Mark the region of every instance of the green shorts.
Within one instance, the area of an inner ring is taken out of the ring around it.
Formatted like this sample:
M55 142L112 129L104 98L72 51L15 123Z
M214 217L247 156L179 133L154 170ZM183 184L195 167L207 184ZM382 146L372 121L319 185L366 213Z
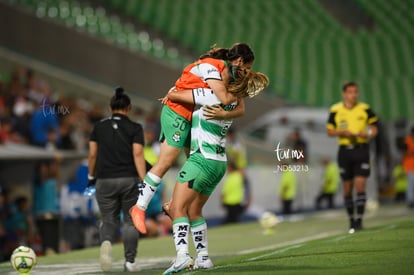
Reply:
M168 145L173 146L179 148L190 147L191 122L188 121L183 117L172 110L165 104L162 109L160 117L161 127L160 137L159 138L160 142L166 141Z
M180 171L177 178L177 182L183 183L188 182L190 188L204 195L210 196L225 174L227 166L226 161L219 161L210 159L206 159L201 153L192 153Z

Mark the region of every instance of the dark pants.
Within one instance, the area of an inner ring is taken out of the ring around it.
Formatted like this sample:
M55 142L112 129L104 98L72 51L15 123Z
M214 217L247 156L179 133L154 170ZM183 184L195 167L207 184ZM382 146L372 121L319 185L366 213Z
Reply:
M292 213L292 204L293 200L283 200L283 213L284 215L288 215Z
M137 178L129 178L98 179L96 185L96 196L101 214L100 238L101 242L106 240L113 242L117 240L117 233L119 230L121 216L121 210L123 215L123 228L122 232L124 249L124 255L127 262L134 262L136 258L139 235L133 224L129 211L130 208L135 205L138 195Z
M226 217L224 223L236 223L240 221L241 215L242 215L244 211L244 207L240 204L236 204L238 205L224 205L225 208L227 212Z
M317 209L321 209L322 208L321 206L324 200L325 201L327 202L327 207L330 209L334 208L334 194L330 193L322 193L317 197L316 202L316 207Z
M48 214L40 215L36 216L36 226L41 238L42 242L42 250L43 254L47 252L51 249L56 253L59 253L59 245L61 237L61 218L59 214L46 213Z

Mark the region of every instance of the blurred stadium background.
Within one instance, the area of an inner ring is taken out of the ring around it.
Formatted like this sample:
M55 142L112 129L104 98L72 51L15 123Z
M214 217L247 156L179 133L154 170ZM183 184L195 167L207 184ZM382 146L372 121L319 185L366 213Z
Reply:
M247 171L253 185L253 201L252 214L268 209L278 212L280 207L277 195L278 177L275 150L278 143L284 143L291 132L298 128L308 145L307 157L308 173L299 173L299 191L294 203L295 211L311 210L321 182L321 157L336 158L336 141L325 136L325 124L329 106L341 98L341 84L348 80L359 82L361 100L369 103L381 119L381 131L373 146L374 171L369 182L369 197L387 202L393 199L392 167L399 162L398 140L407 133L414 120L414 0L241 0L237 1L225 0L91 0L87 1L63 0L0 0L0 117L3 122L24 113L26 119L30 119L35 103L40 103L47 96L55 100L61 129L72 143L72 150L48 150L30 144L30 132L25 141L0 143L0 179L2 188L11 190L14 196L31 193L36 164L40 160L54 159L58 153L60 161L59 186L63 186L73 178L77 168L86 155L86 141L93 122L108 113L107 105L115 86L122 85L132 97L134 108L133 119L140 121L156 121L160 106L157 101L174 83L184 66L216 44L221 47L228 47L239 41L248 42L255 51L256 59L253 69L267 74L271 81L270 87L260 96L247 102L247 114L234 122L240 139L246 147L249 165ZM206 216L212 218L223 216L217 191L207 205ZM177 169L172 169L166 178L167 187L171 188ZM34 74L36 85L28 80ZM337 206L343 201L338 194Z

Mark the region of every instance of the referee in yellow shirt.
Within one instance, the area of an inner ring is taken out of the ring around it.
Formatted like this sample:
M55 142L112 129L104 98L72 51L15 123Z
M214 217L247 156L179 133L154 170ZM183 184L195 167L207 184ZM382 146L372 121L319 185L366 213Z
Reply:
M343 101L335 104L331 106L327 126L327 134L332 137L338 137L339 148L338 155L338 165L340 169L340 174L343 184L345 206L350 220L350 226L349 233L353 233L357 230L362 229L362 220L365 208L366 198L366 181L370 174L369 140L375 137L378 131L377 125L378 119L368 104L364 103L358 101L358 85L353 82L349 82L343 85L342 92ZM356 201L354 206L353 191L354 185L356 192ZM355 207L356 209L356 218L355 215Z

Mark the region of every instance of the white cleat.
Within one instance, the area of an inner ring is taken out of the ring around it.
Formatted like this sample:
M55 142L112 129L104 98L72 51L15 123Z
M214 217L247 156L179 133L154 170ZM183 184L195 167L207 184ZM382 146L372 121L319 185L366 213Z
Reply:
M107 241L102 242L102 243L100 247L100 262L102 271L111 271L112 267L112 246L111 242L106 240Z
M354 228L350 228L348 232L350 234L354 234L355 233L355 229Z
M140 269L138 263L136 261L133 263L127 261L126 263L125 261L124 267L124 271L127 272L136 272L140 271Z
M190 256L186 255L182 257L177 257L172 266L165 270L163 274L166 275L175 273L179 272L183 270L190 270L193 268L194 262L192 258Z
M214 266L212 261L211 260L208 256L201 256L203 257L199 257L195 260L194 269L208 269L213 267Z

